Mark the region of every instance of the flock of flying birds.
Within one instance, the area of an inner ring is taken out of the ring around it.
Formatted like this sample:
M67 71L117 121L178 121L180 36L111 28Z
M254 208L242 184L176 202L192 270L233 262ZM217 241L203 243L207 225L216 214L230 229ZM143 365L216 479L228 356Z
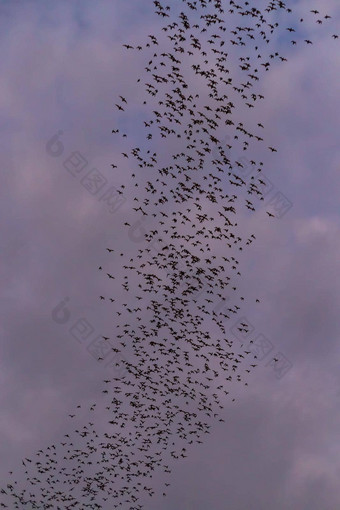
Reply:
M116 345L112 349L123 356L125 375L104 380L102 399L90 406L91 421L67 434L61 442L53 444L22 461L27 482L9 481L1 490L1 507L37 509L99 509L118 508L137 510L144 508L146 496L152 496L157 489L153 486L154 474L162 471L168 476L174 460L185 458L191 446L201 442L211 430L213 420L223 421L220 412L230 392L232 382L248 385L245 377L257 364L254 355L228 337L226 325L240 309L245 298L239 295L234 304L217 311L216 304L226 299L226 291L235 292L241 275L237 254L256 239L253 234L244 240L237 231L236 208L241 200L251 214L261 197L263 163L251 160L256 172L247 183L242 177L242 158L231 160L230 148L248 152L256 144L275 153L275 148L263 143L264 125L246 114L247 124L240 122L241 114L256 107L264 98L257 90L262 76L271 66L286 61L285 57L270 49L270 43L278 37L279 27L292 46L299 42L312 44L300 26L304 19L294 20L292 10L279 0L267 2L207 0L177 0L169 5L154 0L155 10L162 24L157 35L149 35L146 43L138 45L124 44L125 50L140 52L145 61L145 79L138 78L137 83L144 86L146 95L141 107L145 113L145 139L141 147L125 149L121 158L131 171L131 185L135 192L133 214L141 220L148 218L150 227L143 246L132 257L109 246L99 268L100 274L118 287L109 295L100 296L100 303L114 313L116 320L113 333L102 338ZM331 16L314 9L305 14L319 25L326 24ZM120 95L116 105L119 115L125 115L131 101ZM116 127L113 131L121 147L130 138ZM221 140L226 133L234 140L233 145L224 145ZM76 422L78 412L85 413L82 405L69 417ZM129 232L133 227L132 222L124 222ZM164 497L169 483L164 481ZM123 293L118 304L117 293ZM264 8L250 7L256 3Z

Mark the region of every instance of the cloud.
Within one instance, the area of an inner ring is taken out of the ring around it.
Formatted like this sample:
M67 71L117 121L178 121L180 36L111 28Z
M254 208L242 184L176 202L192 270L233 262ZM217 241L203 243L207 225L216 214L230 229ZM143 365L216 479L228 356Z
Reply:
M4 264L1 273L2 303L1 350L2 413L1 478L7 482L7 469L21 464L21 458L52 442L58 441L70 426L64 419L79 401L85 408L96 399L104 371L84 347L71 336L70 325L83 316L93 325L96 333L111 331L114 308L102 307L97 296L112 289L97 270L100 264L115 272L115 262L105 251L105 245L131 252L138 250L140 243L133 243L121 224L131 219L131 190L126 190L127 201L114 215L62 165L72 151L79 151L88 161L89 168L97 167L110 185L128 184L128 171L114 174L110 166L123 150L110 131L120 121L113 104L118 94L134 94L136 71L144 72L138 60L122 51L121 44L127 40L133 43L154 27L147 5L104 2L49 3L34 1L2 3L1 37L2 54L0 96L2 132L2 165L4 169L0 215L7 218L1 248ZM336 150L339 115L336 82L338 48L326 34L312 49L301 46L286 64L266 73L263 87L267 101L260 107L267 137L279 147L278 157L263 156L269 179L295 203L282 221L269 222L263 209L239 220L240 226L258 237L244 261L244 276L249 297L261 296L261 306L248 317L293 363L293 368L281 381L276 380L273 371L262 362L248 387L241 391L235 405L226 402L225 425L214 428L212 435L182 463L175 464L170 497L151 500L146 508L183 509L240 509L302 508L330 510L339 506L337 432L339 417L338 377L339 243L338 220L339 160ZM51 311L67 295L72 316L67 326L54 323ZM64 153L55 159L46 152L46 142L61 128ZM135 102L131 104L128 125L120 125L120 129L132 128L132 140L137 143L141 136L134 123ZM326 2L332 16L337 18L336 2ZM123 300L123 292L117 295L117 302Z

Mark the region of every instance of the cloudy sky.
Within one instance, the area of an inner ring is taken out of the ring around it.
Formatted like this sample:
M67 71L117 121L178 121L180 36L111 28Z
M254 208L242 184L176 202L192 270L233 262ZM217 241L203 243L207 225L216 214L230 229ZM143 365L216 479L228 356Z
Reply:
M71 328L78 319L84 318L93 326L93 337L112 330L112 318L97 300L107 284L98 271L98 266L107 262L105 247L117 247L126 254L135 250L139 241L121 226L132 218L132 195L126 194L118 209L111 212L108 202L93 195L77 175L72 175L65 162L77 151L90 168L99 170L107 191L126 182L124 168L115 172L110 166L121 149L110 131L117 125L132 134L132 144L139 139L133 112L122 123L114 106L118 94L137 95L136 80L143 71L143 62L123 51L122 44L143 41L155 25L151 0L62 1L14 0L0 2L0 42L1 210L1 351L0 478L4 487L8 480L8 470L16 471L20 482L21 458L60 439L69 427L68 413L80 402L95 402L107 372L75 338ZM308 24L303 28L315 43L292 49L285 38L276 40L277 49L289 59L266 73L260 85L265 98L260 110L268 144L277 147L279 153L263 155L266 175L273 187L266 203L280 191L291 206L281 218L267 218L265 206L239 219L239 229L256 235L256 241L240 261L247 295L260 298L260 304L245 311L257 334L263 334L272 344L274 353L282 352L291 368L280 379L265 358L253 373L248 386L236 390L236 402L225 401L224 423L216 425L204 444L192 449L188 458L173 464L169 497L156 496L145 503L149 510L226 510L270 510L333 510L340 507L339 477L340 473L340 323L340 254L339 44L329 36L339 27L340 9L335 0L297 2L297 17L315 7L332 17L332 30ZM67 315L58 312L58 306L66 297Z

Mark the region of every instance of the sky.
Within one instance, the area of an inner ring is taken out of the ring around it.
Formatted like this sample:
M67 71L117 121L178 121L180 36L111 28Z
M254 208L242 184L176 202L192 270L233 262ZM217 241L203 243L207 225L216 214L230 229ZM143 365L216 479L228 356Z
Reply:
M21 459L61 438L70 425L68 415L76 404L94 402L98 397L103 379L112 369L103 367L75 337L73 326L80 318L92 325L92 338L112 331L112 316L98 299L108 286L97 268L108 261L105 247L116 247L129 254L144 242L121 225L134 220L132 194L127 193L113 209L105 198L97 198L78 175L72 175L67 162L73 153L80 153L85 165L100 172L104 193L129 181L123 166L115 171L110 166L122 149L110 131L116 126L130 133L135 147L141 137L136 121L142 114L132 108L123 120L114 106L120 93L138 98L137 79L143 72L143 62L122 49L122 43L137 43L155 30L152 1L80 1L1 1L0 6L0 127L1 131L0 244L1 261L0 414L0 486L7 484L9 470L15 471L20 482ZM272 510L333 510L340 507L339 477L340 473L340 373L339 369L340 245L339 198L340 183L339 122L339 46L326 27L317 30L312 22L303 28L315 44L292 48L286 37L276 39L276 48L288 57L288 62L273 67L260 81L265 100L260 109L266 140L279 151L263 155L264 173L273 185L266 204L280 191L290 206L281 218L268 218L264 205L252 215L240 215L239 230L255 234L256 240L240 259L246 296L260 297L260 303L244 312L257 334L269 339L274 353L283 353L290 368L279 378L266 356L252 374L247 387L235 388L236 401L226 400L223 415L225 422L214 426L204 443L193 448L185 460L174 462L169 495L146 499L147 510L227 510ZM314 7L332 16L334 34L339 25L340 9L335 0L293 2L299 15ZM155 474L161 485L163 473ZM231 336L233 323L226 326Z

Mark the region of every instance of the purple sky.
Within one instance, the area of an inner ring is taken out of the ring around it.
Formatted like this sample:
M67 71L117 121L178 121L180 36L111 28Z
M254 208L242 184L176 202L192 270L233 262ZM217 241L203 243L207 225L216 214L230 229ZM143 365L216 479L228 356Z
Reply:
M112 318L97 299L107 285L96 268L107 261L106 247L117 247L126 254L137 247L121 224L133 219L131 194L114 214L94 196L62 164L76 150L107 179L106 188L127 183L128 175L109 166L123 150L111 133L120 118L114 106L118 94L137 95L136 79L143 71L143 62L123 51L122 43L143 40L153 29L152 2L146 1L2 1L0 7L0 40L2 55L0 66L1 184L1 364L0 471L1 487L8 481L8 469L20 473L21 459L61 438L70 425L68 415L78 403L95 402L107 370L70 333L71 324L84 317L99 335L112 330ZM277 148L279 153L264 155L265 173L274 186L271 198L279 190L294 206L280 219L271 220L260 206L255 214L238 218L240 230L256 234L256 241L240 259L246 296L260 297L261 303L245 311L255 330L271 340L275 354L281 351L294 366L279 380L265 358L251 376L248 387L236 388L236 403L226 399L224 415L226 422L215 426L203 445L192 449L187 460L174 462L169 494L145 501L147 510L226 510L273 510L333 510L340 507L339 475L340 375L339 369L340 249L339 198L340 182L339 127L339 44L330 37L330 31L307 23L303 30L315 43L292 50L285 41L276 40L277 48L290 59L264 75L261 86L265 98L260 109L266 141ZM332 30L339 26L340 10L336 0L296 2L298 15L314 7L332 16ZM51 311L67 296L71 318L63 325L53 320ZM53 157L46 149L46 144L61 129L62 155ZM133 105L122 129L132 133L132 146L138 142ZM155 475L161 484L163 474Z

